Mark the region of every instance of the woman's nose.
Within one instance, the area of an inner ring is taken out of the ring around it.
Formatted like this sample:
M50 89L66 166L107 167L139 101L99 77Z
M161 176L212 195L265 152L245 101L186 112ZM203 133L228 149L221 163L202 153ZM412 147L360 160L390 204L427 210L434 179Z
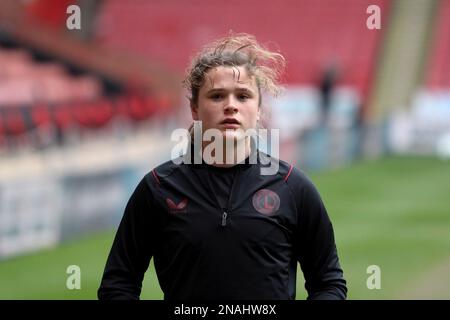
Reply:
M238 110L238 103L237 99L236 99L231 95L227 98L225 108L225 112L237 112Z

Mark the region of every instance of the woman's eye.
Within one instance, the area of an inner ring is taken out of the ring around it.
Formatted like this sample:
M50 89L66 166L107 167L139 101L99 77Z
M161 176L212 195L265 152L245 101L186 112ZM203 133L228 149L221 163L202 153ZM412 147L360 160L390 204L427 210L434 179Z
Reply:
M245 95L240 95L237 97L241 100L244 100L249 99L249 96Z
M221 96L220 94L214 94L216 95L212 95L210 98L213 100L218 100L222 97Z

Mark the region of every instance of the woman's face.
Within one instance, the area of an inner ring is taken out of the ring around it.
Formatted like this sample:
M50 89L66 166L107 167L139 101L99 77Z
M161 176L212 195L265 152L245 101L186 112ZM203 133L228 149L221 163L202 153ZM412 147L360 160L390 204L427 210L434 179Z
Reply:
M259 118L259 93L254 77L249 77L246 68L242 66L238 67L233 67L219 66L207 72L203 86L199 90L197 105L191 105L191 110L193 119L202 121L203 132L213 127L223 132L223 137L241 139L245 136L241 134L249 129L256 129L257 121ZM234 131L241 128L241 133Z

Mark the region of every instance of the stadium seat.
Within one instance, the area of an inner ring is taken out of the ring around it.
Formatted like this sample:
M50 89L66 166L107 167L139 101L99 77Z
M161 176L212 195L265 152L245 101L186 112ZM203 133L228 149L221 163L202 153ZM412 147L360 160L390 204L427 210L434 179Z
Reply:
M34 106L31 109L32 117L33 123L34 121L35 126L40 127L38 126L43 126L51 124L51 115L47 105L45 104L41 104Z
M24 117L23 110L16 108L10 108L5 112L4 113L4 122L5 130L8 135L14 136L22 134L26 132L27 130L27 126Z

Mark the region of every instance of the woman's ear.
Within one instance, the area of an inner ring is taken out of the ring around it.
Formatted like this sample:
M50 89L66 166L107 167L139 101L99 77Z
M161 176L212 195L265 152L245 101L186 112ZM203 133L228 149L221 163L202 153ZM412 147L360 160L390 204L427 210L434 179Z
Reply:
M198 113L198 107L194 102L190 101L190 105L192 117L193 120L199 120Z

